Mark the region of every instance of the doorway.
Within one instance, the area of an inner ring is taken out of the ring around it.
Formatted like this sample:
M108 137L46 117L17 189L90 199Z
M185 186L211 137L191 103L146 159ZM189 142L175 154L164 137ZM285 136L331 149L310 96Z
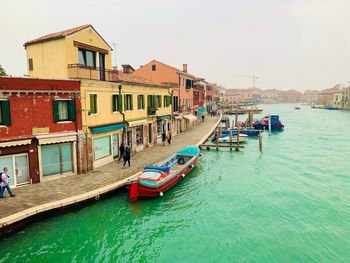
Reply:
M9 183L10 186L15 185L20 185L30 183L29 168L28 159L28 155L26 154L20 154L18 155L14 155L2 157L0 159L0 165L1 169L5 167L8 167Z
M113 134L112 142L113 152L113 158L115 158L113 159L118 158L119 154L119 143L118 134Z
M149 143L152 144L152 124L150 123L148 124L149 132L148 130L149 139Z
M105 81L106 80L105 71L105 54L99 53L99 61L100 75L100 79L101 81Z

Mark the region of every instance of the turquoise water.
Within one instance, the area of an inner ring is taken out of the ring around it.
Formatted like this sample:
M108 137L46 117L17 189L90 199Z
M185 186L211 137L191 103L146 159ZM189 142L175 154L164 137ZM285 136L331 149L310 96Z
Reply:
M192 173L161 198L130 204L127 199L127 194L120 194L87 207L36 223L0 241L1 255L0 262L205 262L350 262L350 112L311 109L304 105L300 111L294 111L294 104L278 105L261 105L265 113L279 114L282 122L286 126L284 131L273 133L270 137L266 131L263 135L263 154L258 151L258 140L250 138L241 152L206 150Z

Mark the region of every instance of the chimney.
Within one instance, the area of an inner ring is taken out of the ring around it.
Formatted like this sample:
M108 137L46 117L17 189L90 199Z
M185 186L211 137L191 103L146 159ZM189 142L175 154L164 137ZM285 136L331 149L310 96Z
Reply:
M183 64L183 72L187 73L187 64Z
M122 64L123 70L123 72L126 74L130 74L134 72L135 71L133 67L131 65L127 64L123 65Z

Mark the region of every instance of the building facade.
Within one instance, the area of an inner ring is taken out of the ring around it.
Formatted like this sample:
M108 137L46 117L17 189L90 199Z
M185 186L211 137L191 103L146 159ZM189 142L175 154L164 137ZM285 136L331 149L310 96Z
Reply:
M0 84L0 168L9 167L10 185L15 186L30 183L35 183L81 172L80 158L82 153L80 139L82 128L80 108L80 81L1 77Z

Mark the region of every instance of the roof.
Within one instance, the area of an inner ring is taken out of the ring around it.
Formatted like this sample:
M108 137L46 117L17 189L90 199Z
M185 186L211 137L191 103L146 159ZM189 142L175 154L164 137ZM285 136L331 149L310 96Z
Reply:
M97 34L106 44L107 45L112 49L108 44L102 37L93 27L91 24L86 24L84 25L83 25L66 30L61 31L57 32L42 36L38 38L25 42L24 46L25 46L37 43L48 41L56 39L64 38L75 33L90 27L94 30Z
M140 84L149 85L167 88L168 88L171 86L159 84L152 81L148 79L132 74L127 74L120 70L113 81L118 81L122 82Z
M155 62L160 64L171 69L176 71L181 74L187 75L187 76L195 78L194 75L184 72L181 70L179 70L179 69L164 63L154 59L148 63L144 65L140 68L136 70L135 71L137 75L137 71L143 67L143 66L147 66L147 65L155 63Z

